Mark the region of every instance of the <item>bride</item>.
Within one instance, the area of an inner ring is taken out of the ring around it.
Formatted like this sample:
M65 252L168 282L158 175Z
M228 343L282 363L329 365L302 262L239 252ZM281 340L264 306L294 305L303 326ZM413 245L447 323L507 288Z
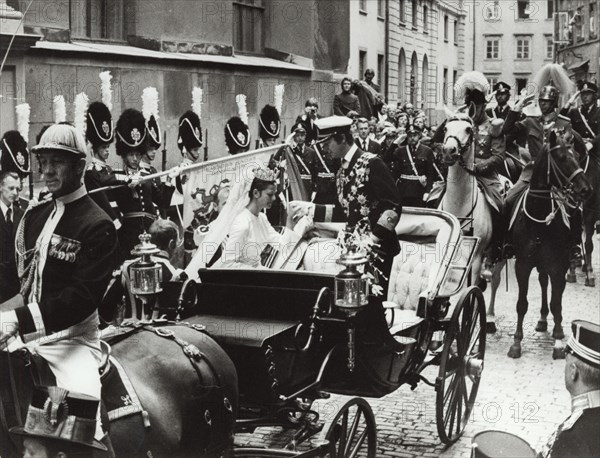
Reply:
M288 218L287 226L281 234L272 227L263 211L271 206L276 197L276 176L274 171L264 168L255 168L249 173L241 173L241 181L234 186L222 211L212 224L195 257L190 264L196 269L206 265L213 268L236 268L249 269L265 267L271 267L271 263L276 254L289 255L312 223L309 218L303 217L295 226L292 219Z

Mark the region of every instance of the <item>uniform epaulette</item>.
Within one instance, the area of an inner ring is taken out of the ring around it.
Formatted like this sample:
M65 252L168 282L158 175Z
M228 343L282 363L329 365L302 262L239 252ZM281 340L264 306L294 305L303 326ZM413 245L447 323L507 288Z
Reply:
M86 169L88 171L94 170L99 171L101 171L104 167L94 161L89 164L88 165Z

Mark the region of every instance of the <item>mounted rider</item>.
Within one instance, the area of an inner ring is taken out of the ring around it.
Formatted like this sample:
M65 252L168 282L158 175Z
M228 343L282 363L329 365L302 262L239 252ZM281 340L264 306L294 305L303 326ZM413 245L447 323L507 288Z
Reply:
M558 113L557 109L560 95L566 95L573 92L575 87L562 67L558 64L548 64L539 71L535 79L536 87L541 87L538 97L538 104L531 106L537 94L531 94L520 98L508 115L503 126L503 133L507 136L526 137L531 161L526 164L517 182L507 194L505 204L506 209L504 227L509 229L509 221L514 205L529 186L535 162L544 146L548 141L549 134L553 129L567 138L572 138L576 149L580 151L585 148L581 141L581 137L574 135L570 119ZM580 213L576 212L571 222L571 232L572 258L581 258L578 245L581 238L581 222Z
M475 149L475 164L462 164L466 169L475 176L490 205L494 230L492 235L490 260L494 262L500 258L503 233L498 227L503 209L503 186L499 178L498 172L504 163L506 150L506 141L501 129L502 119L490 119L486 113L486 106L487 102L485 94L489 91L489 83L483 74L476 71L464 73L459 79L456 84L459 91L464 91L464 100L465 104L458 112L467 112L473 124L472 139ZM432 139L432 144L444 142L446 120L437 129ZM470 145L462 145L463 148Z
M82 181L85 168L86 146L83 136L72 126L57 124L48 128L41 138L40 144L32 149L38 156L41 170L52 198L28 209L18 226L16 240L17 268L21 286L19 294L0 306L4 312L0 313L0 345L7 341L9 351L26 349L35 357L46 361L54 376L58 387L100 399L101 385L98 369L102 356L99 335L98 306L118 262L116 229L108 215L90 198ZM99 427L95 438L103 438Z

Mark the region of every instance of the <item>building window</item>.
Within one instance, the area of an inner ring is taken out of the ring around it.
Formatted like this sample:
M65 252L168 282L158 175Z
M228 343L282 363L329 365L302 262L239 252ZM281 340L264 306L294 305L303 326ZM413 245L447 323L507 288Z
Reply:
M530 17L530 9L529 0L518 0L517 4L518 14L518 18L521 19L529 19Z
M399 20L401 23L405 23L405 6L406 8L405 1L403 0L399 0Z
M386 71L385 66L385 56L382 54L378 54L378 64L377 68L378 72L378 79L381 90L383 90L385 79L385 75Z
M412 26L416 28L418 25L418 15L417 4L417 0L412 0Z
M428 33L428 8L425 4L423 7L423 31L424 33Z
M378 7L377 11L378 17L383 18L385 17L385 0L378 0Z
M442 99L444 104L447 104L448 100L448 93L449 89L448 82L448 69L444 67L443 72L443 82L442 95Z
M597 12L596 3L590 3L589 6L589 37L592 38L596 38L598 33L597 26L597 16L596 18Z
M486 59L500 59L500 37L487 37L486 40Z
M359 50L359 79L363 79L365 71L367 67L367 51L361 50Z
M552 60L554 56L554 44L552 36L545 36L546 45L546 49L545 58L546 59Z
M553 19L554 7L554 0L547 0L547 18L551 19L552 17Z
M262 53L264 44L263 33L263 19L264 11L263 0L237 0L234 4L234 14L233 27L234 47L236 51L252 53Z
M444 18L444 41L446 42L448 41L449 29L448 31L449 25L449 20L447 15L445 15Z
M82 1L71 2L70 8L71 16L71 29L74 37L104 40L124 41L127 36L127 21L123 19L129 17L126 10L127 6L127 0L84 0Z
M484 19L491 22L500 20L502 15L501 11L502 11L498 0L493 3L488 3L484 8Z
M522 37L517 37L516 42L516 59L530 59L530 42L531 38L528 36L520 36Z
M458 74L457 70L454 70L453 73L452 87L453 91L452 99L453 103L456 103L456 93L455 91L456 85L458 78Z
M359 0L359 11L366 14L367 12L367 0Z
M528 78L518 77L515 79L516 93L520 94L522 90L527 88Z
M490 85L490 92L493 92L493 89L495 85L499 82L499 76L497 75L485 75Z
M458 26L458 22L459 21L455 20L453 22L454 29L453 30L454 40L454 44L458 45L458 33L459 29Z

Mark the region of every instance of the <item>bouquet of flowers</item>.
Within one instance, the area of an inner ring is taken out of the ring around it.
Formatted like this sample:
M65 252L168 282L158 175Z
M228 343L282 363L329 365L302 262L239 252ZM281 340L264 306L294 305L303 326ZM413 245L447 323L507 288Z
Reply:
M383 293L383 288L379 283L383 274L380 269L376 267L376 261L382 259L376 248L378 245L374 242L371 236L370 223L368 218L363 218L353 229L347 229L338 233L337 242L341 249L341 256L347 255L352 253L364 256L368 261L357 269L369 279L371 294L375 296L381 296Z

